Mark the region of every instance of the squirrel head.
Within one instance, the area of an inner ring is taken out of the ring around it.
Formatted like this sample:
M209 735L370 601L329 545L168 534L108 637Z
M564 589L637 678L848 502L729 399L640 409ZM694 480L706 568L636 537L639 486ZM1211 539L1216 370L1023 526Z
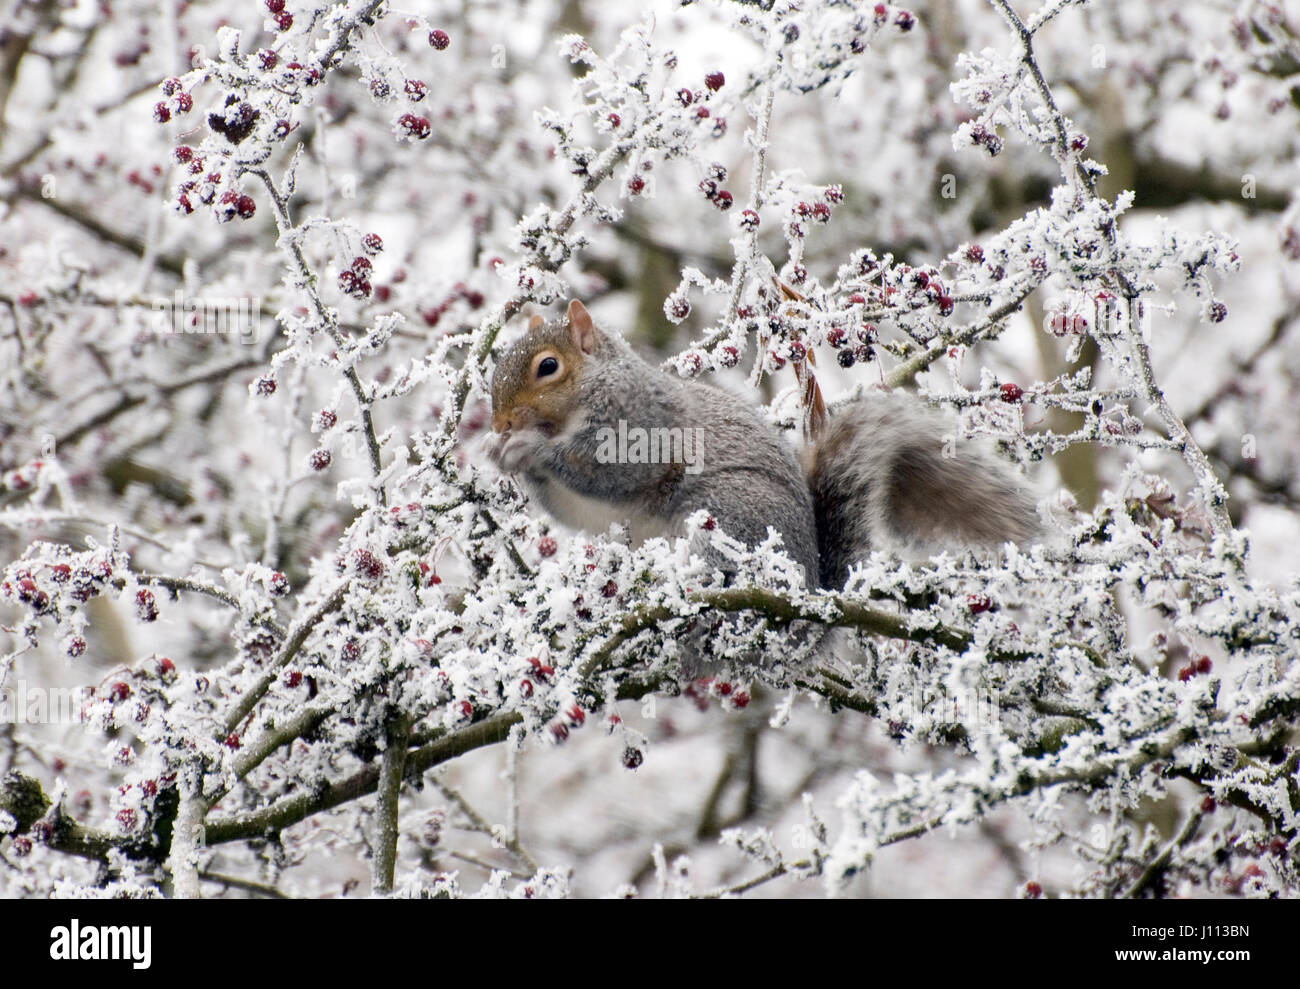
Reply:
M569 303L565 319L548 323L541 316L534 316L525 335L508 348L497 362L492 381L492 427L496 434L534 428L549 436L559 432L579 403L580 380L584 365L602 344L601 335L581 301L574 300Z

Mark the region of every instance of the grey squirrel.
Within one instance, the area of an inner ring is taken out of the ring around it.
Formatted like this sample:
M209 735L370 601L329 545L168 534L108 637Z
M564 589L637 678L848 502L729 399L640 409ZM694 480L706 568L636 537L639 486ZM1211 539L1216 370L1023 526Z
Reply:
M866 396L833 413L819 441L799 458L791 444L755 410L717 387L673 375L648 364L617 334L599 329L581 302L573 300L563 321L533 317L527 332L498 358L492 380L492 431L485 452L503 471L519 476L525 489L553 517L572 528L601 532L612 522L628 523L632 540L683 535L686 518L705 508L725 533L752 546L767 538L769 525L781 533L787 553L803 567L807 587L842 588L852 563L876 549L931 550L1026 540L1038 530L1034 502L1017 475L979 443L966 443L958 456L944 456L945 419L915 398L897 392Z

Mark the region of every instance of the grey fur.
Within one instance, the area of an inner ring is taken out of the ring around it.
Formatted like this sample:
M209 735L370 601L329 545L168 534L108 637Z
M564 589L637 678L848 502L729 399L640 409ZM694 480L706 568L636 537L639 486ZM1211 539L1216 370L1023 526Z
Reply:
M526 489L553 517L574 528L597 532L615 521L629 523L634 541L683 535L685 518L706 508L728 534L753 547L767 537L769 526L782 533L787 553L804 568L807 586L843 587L851 565L878 549L925 555L955 546L992 546L1029 539L1039 532L1034 500L1025 484L987 445L970 439L945 450L945 437L954 432L952 424L911 395L876 392L833 413L820 443L806 453L806 476L791 445L753 409L722 390L664 372L642 360L620 336L596 329L596 345L586 359L569 414L562 426L522 427L489 442L488 453L505 469L517 473ZM703 429L703 470L691 474L678 463L600 463L597 454L603 429L617 430L620 419L633 428ZM570 331L561 320L534 327L499 358L493 380L494 409L516 394L530 372L532 358L542 347L566 345Z
M632 524L634 538L683 535L685 518L700 509L708 509L724 532L752 547L766 538L769 525L781 533L788 553L804 568L806 583L814 587L818 573L817 542L812 501L794 448L753 409L715 387L669 374L643 361L620 336L598 330L598 343L581 378L575 418L554 436L538 436L521 476L526 488L555 517L572 527L592 530L593 515L584 498L608 505ZM601 428L617 429L620 419L637 428L703 429L703 471L692 475L677 465L645 463L599 463L596 456ZM494 395L525 370L538 346L538 334L556 332L552 324L530 332L501 357L493 382Z
M816 510L822 586L842 588L851 564L864 558L874 549L927 555L957 546L995 547L1006 541L1027 541L1040 532L1035 503L1027 484L985 443L977 440L950 441L955 425L910 395L895 393L874 393L835 412L818 446L810 453L808 479Z

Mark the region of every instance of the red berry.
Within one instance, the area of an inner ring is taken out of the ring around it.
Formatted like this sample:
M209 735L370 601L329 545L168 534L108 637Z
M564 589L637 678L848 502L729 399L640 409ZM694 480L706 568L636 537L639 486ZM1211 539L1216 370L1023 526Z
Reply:
M455 710L459 718L466 720L471 719L473 715L473 711L472 704L467 700L460 700L455 706Z
M728 190L720 190L713 200L715 206L719 209L723 211L730 209L733 203L733 196Z
M1210 306L1209 314L1209 318L1212 322L1219 323L1224 321L1227 316L1227 308L1224 303L1217 301Z
M363 238L363 249L372 256L377 255L383 251L383 242L379 235L373 232L366 234Z
M531 697L533 693L533 687L531 681L525 678L519 681L518 688L521 695L525 698Z
M329 451L323 448L318 448L309 456L309 464L312 469L317 472L325 470L331 463L331 455Z
M165 103L159 101L154 108L154 118L158 124L162 124L168 122L171 118L171 112Z
M353 552L352 557L353 564L358 574L368 580L377 580L382 577L386 569L383 563L369 549L358 549Z
M400 116L397 124L400 130L408 136L423 140L429 137L431 130L431 125L427 118L408 113Z
M236 201L236 209L240 217L244 219L249 219L255 214L256 208L255 202L249 195L240 195Z
M613 598L618 592L618 584L611 578L602 588L601 594L607 598Z
M193 106L193 100L191 95L187 93L180 93L175 98L175 103L177 112L184 113L189 112Z
M136 813L133 809L127 808L123 808L117 812L115 816L118 823L124 831L131 831L135 829L137 820Z
M179 163L187 163L193 158L193 149L187 145L181 145L174 148L174 158Z
M313 428L317 431L323 432L333 428L337 423L337 416L335 412L326 408L316 413L313 423Z
M1217 804L1215 798L1207 795L1201 802L1201 810L1205 813L1213 813L1216 809Z
M268 49L264 49L259 52L259 58L262 69L266 71L273 70L277 64L278 60L277 53Z
M223 744L228 748L232 750L238 750L241 746L240 735L236 732L232 731L225 737Z
M607 119L612 129L617 130L621 124L621 119L618 113L612 112L608 114Z
M17 836L13 838L11 845L11 850L14 856L20 858L30 854L33 846L31 840L24 836Z
M450 39L448 34L444 31L440 29L435 29L429 35L428 39L430 46L440 51L444 50L450 45Z
M158 611L153 593L147 589L141 589L136 592L135 599L136 613L139 620L145 622L154 622L158 617Z
M108 694L109 699L115 703L119 703L124 701L130 697L131 689L127 683L120 681L113 683L110 687Z
M915 17L908 11L904 10L899 12L895 20L896 26L902 31L906 32L911 30L915 24Z
M527 660L531 668L530 676L541 682L544 682L555 672L552 666L542 664L540 660L536 657L531 657Z
M1025 884L1024 890L1026 897L1034 899L1041 898L1043 891L1041 884L1035 881L1030 881Z
M715 92L721 88L725 82L725 77L723 73L719 71L709 73L705 77L705 84L708 89Z
M545 557L551 557L557 552L558 546L557 542L553 537L547 536L542 536L537 543L537 549L540 556Z
M84 638L74 635L65 640L65 650L70 657L75 658L83 655L87 647Z
M971 614L979 614L989 611L991 607L991 600L987 595L981 594L971 594L967 596L967 608Z
M422 101L426 97L428 92L428 88L427 84L419 80L407 80L404 87L405 92L408 98L414 102Z
M622 757L622 763L624 767L630 770L634 770L638 768L642 765L644 758L643 753L638 749L634 747L628 747L623 750Z
M265 397L269 397L275 393L277 386L275 379L270 377L262 377L257 380L255 384L255 391L258 396Z
M984 259L984 253L982 249L979 245L975 244L966 248L965 255L966 259L972 263L981 263Z
M552 736L557 743L563 742L568 739L569 731L568 726L561 722L556 721L549 726L549 730Z
M1212 663L1208 656L1201 656L1196 662L1195 667L1197 674L1207 674L1211 672L1212 667Z
M740 226L745 230L751 232L758 229L760 222L760 218L757 212L751 209L746 209L741 213L740 222Z
M569 707L565 712L570 725L574 728L580 727L585 723L586 713L576 704Z
M741 690L737 690L731 696L730 701L734 708L741 709L745 708L750 701L750 697L747 691Z
M1194 674L1194 668L1190 666L1184 666L1178 670L1177 677L1180 682L1187 682Z
M284 9L285 5L285 0L265 0L265 4L269 12L273 14L281 13Z
M645 181L640 175L635 175L627 181L627 190L634 195L640 194L645 189Z
M290 592L291 588L290 583L286 575L282 572L276 571L271 576L268 581L268 586L271 593L276 596L285 596Z
M293 18L291 14L287 12L280 12L274 19L278 27L282 31L286 31L290 29L293 23Z
M1009 382L1000 385L1000 399L1004 402L1011 404L1020 402L1023 397L1023 391L1018 385Z

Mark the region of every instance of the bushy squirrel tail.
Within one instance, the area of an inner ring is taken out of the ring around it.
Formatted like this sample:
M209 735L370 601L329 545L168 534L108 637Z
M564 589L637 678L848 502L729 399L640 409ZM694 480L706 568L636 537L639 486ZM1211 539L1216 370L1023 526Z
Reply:
M843 588L851 564L864 559L874 550L891 550L909 555L972 546L995 547L1006 541L1027 542L1041 531L1034 499L1026 482L985 443L970 440L958 443L953 439L954 425L915 398L902 393L881 393L858 399L832 414L818 442L806 454L806 470L816 515L821 586L834 589Z

